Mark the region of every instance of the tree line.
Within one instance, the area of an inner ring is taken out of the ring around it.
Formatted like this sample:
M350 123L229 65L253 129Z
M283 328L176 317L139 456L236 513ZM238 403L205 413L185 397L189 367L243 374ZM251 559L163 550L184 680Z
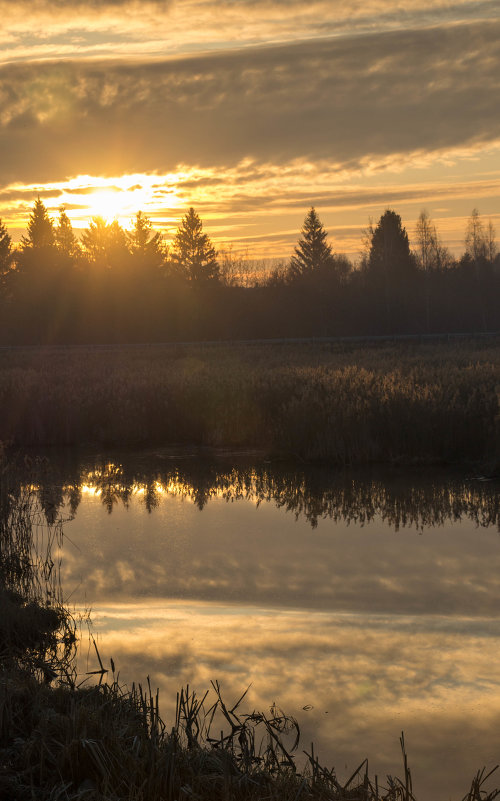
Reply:
M137 212L130 231L95 216L79 240L63 207L54 222L39 197L33 207L25 234L16 248L6 227L0 219L0 341L4 344L63 344L80 343L171 341L191 339L221 339L494 331L500 328L500 257L497 251L493 224L484 222L476 209L472 212L465 231L463 255L455 259L443 244L432 220L424 210L417 219L413 250L399 214L389 208L366 232L364 253L356 266L345 255L334 252L314 206L307 214L291 259L259 275L249 272L244 260L227 251L218 254L195 210L191 207L181 221L170 247L143 212Z

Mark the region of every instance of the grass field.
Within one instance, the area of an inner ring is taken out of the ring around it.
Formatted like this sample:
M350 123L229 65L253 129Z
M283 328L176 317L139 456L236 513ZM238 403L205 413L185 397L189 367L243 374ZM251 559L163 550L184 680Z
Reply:
M133 446L185 443L217 447L256 447L305 459L344 464L372 461L430 462L499 459L500 339L481 338L427 343L319 344L201 345L107 348L23 349L0 352L0 440L20 446L71 445L87 444Z

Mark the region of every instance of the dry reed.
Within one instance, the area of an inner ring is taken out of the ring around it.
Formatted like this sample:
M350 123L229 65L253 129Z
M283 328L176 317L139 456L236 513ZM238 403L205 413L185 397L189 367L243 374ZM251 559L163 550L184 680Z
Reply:
M500 384L500 350L496 339L427 344L408 343L368 345L248 345L56 349L47 351L31 349L0 353L0 439L21 446L70 445L160 445L179 443L229 447L253 446L306 459L342 464L376 461L432 462L498 458L500 450L499 388Z

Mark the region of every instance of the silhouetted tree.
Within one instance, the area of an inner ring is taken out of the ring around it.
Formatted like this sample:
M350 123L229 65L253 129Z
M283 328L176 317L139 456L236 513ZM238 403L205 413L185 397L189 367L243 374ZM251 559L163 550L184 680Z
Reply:
M480 318L483 331L487 331L490 326L492 317L491 300L495 293L493 274L493 265L496 252L495 233L491 222L486 229L476 208L472 212L467 224L465 235L465 252L459 264L464 281L470 281L473 275L473 283L469 288L469 302Z
M282 288L287 284L289 276L289 266L285 262L279 261L278 263L273 265L270 270L266 274L262 282L264 287Z
M496 240L496 234L495 229L491 220L489 220L488 225L486 232L487 254L487 259L492 265L498 255Z
M27 236L23 236L21 240L23 250L52 248L55 244L55 239L54 226L48 215L46 208L39 197L35 202L27 227Z
M220 271L219 276L222 283L226 286L251 286L255 281L255 271L252 267L247 254L235 253L232 244L219 250L218 257L219 267Z
M447 247L444 246L434 223L429 216L428 212L424 210L420 212L415 229L415 239L417 243L416 254L418 266L425 272L432 270L446 270L453 266L454 260Z
M384 309L384 320L381 330L387 333L408 325L407 313L410 301L410 282L416 271L415 257L410 251L408 235L402 224L401 217L394 211L389 209L384 212L375 228L370 226L368 234L369 238L369 251L366 263L366 276L374 294L373 301L376 307Z
M78 255L80 251L80 247L77 239L74 233L71 222L65 211L64 207L60 207L59 212L59 216L57 224L54 230L55 242L59 253L69 259L75 259Z
M126 234L116 220L109 224L100 215L92 218L90 225L83 233L81 239L85 253L90 262L105 267L122 267L127 260L128 252Z
M174 264L190 282L196 284L218 280L220 271L216 252L207 234L203 232L202 221L192 206L183 218L174 239L174 250L172 258Z
M28 223L26 235L22 237L20 246L15 255L15 268L8 273L8 293L11 299L12 320L18 319L21 341L42 343L58 335L65 324L67 304L64 296L65 286L61 278L66 278L56 246L54 226L42 201L38 198L35 202ZM58 314L53 314L56 307Z
M5 322L6 315L5 310L9 294L9 274L12 264L12 243L11 238L6 228L0 218L0 332ZM1 460L1 447L0 449L0 462Z
M369 268L373 273L394 278L402 277L406 274L414 271L415 261L410 249L408 235L402 224L401 217L394 211L389 209L384 212L372 233L368 264Z
M19 285L18 290L19 295L21 285L23 285L22 293L30 293L35 301L37 293L47 287L48 282L53 282L57 268L57 255L54 226L42 201L38 198L35 202L27 225L27 234L21 238L21 244L16 256L17 275L16 280Z
M488 243L485 229L476 207L472 212L467 225L465 236L465 252L477 267L481 262L487 260L488 248Z
M12 260L12 241L6 227L0 218L0 276L6 273L10 268Z
M437 232L435 226L426 210L422 210L417 221L415 233L415 237L417 245L417 257L420 268L426 272L435 267L435 256L437 245Z
M426 331L430 333L431 325L432 285L436 278L434 272L450 268L454 262L448 250L442 243L436 228L427 211L422 210L417 221L415 232L417 264L424 274L423 278L425 302Z
M136 215L133 228L126 235L129 250L131 254L134 264L143 272L145 271L150 273L157 270L163 262L165 253L162 244L162 235L158 232L153 232L152 224L149 218L140 210Z
M290 262L290 275L291 279L310 275L316 271L328 269L333 266L333 262L331 246L327 242L327 232L320 221L315 210L312 206L305 219L300 238Z
M417 221L415 235L417 246L417 259L420 267L424 273L424 283L426 332L430 333L430 312L431 308L430 285L430 271L435 265L435 256L437 244L437 234L435 226L431 220L427 211L422 210Z

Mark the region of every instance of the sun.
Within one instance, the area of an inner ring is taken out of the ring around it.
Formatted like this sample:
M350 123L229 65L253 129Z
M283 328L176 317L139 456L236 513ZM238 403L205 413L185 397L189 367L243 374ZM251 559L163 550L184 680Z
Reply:
M165 184L165 191L161 193L161 199L166 201L170 207L178 205L175 175L162 176L145 174L134 174L107 178L87 175L81 175L53 187L61 190L62 194L58 199L59 204L67 208L72 223L78 228L86 227L92 217L102 217L108 224L116 220L125 230L131 227L136 214L141 211L148 216L157 214L159 207L158 188L162 189L162 179Z
M89 217L101 217L108 223L116 219L119 224L125 227L130 224L130 220L139 210L143 210L148 204L147 192L140 187L135 188L132 190L124 190L118 187L97 189L87 196L88 209L87 213Z
M106 220L106 222L110 222L116 218L121 223L121 218L128 204L128 198L124 198L119 190L96 190L87 197L88 211L89 216L94 217L99 216Z
M127 231L133 228L136 215L140 210L155 226L168 225L178 221L178 209L185 205L185 199L180 190L181 183L192 176L189 172L176 172L161 175L141 173L107 177L82 174L63 181L43 184L9 185L9 188L30 191L34 197L42 195L55 198L46 208L55 223L61 210L66 212L75 231L81 231L87 228L92 218L101 216L108 225L114 221ZM20 224L27 226L26 205L23 204L23 217Z

